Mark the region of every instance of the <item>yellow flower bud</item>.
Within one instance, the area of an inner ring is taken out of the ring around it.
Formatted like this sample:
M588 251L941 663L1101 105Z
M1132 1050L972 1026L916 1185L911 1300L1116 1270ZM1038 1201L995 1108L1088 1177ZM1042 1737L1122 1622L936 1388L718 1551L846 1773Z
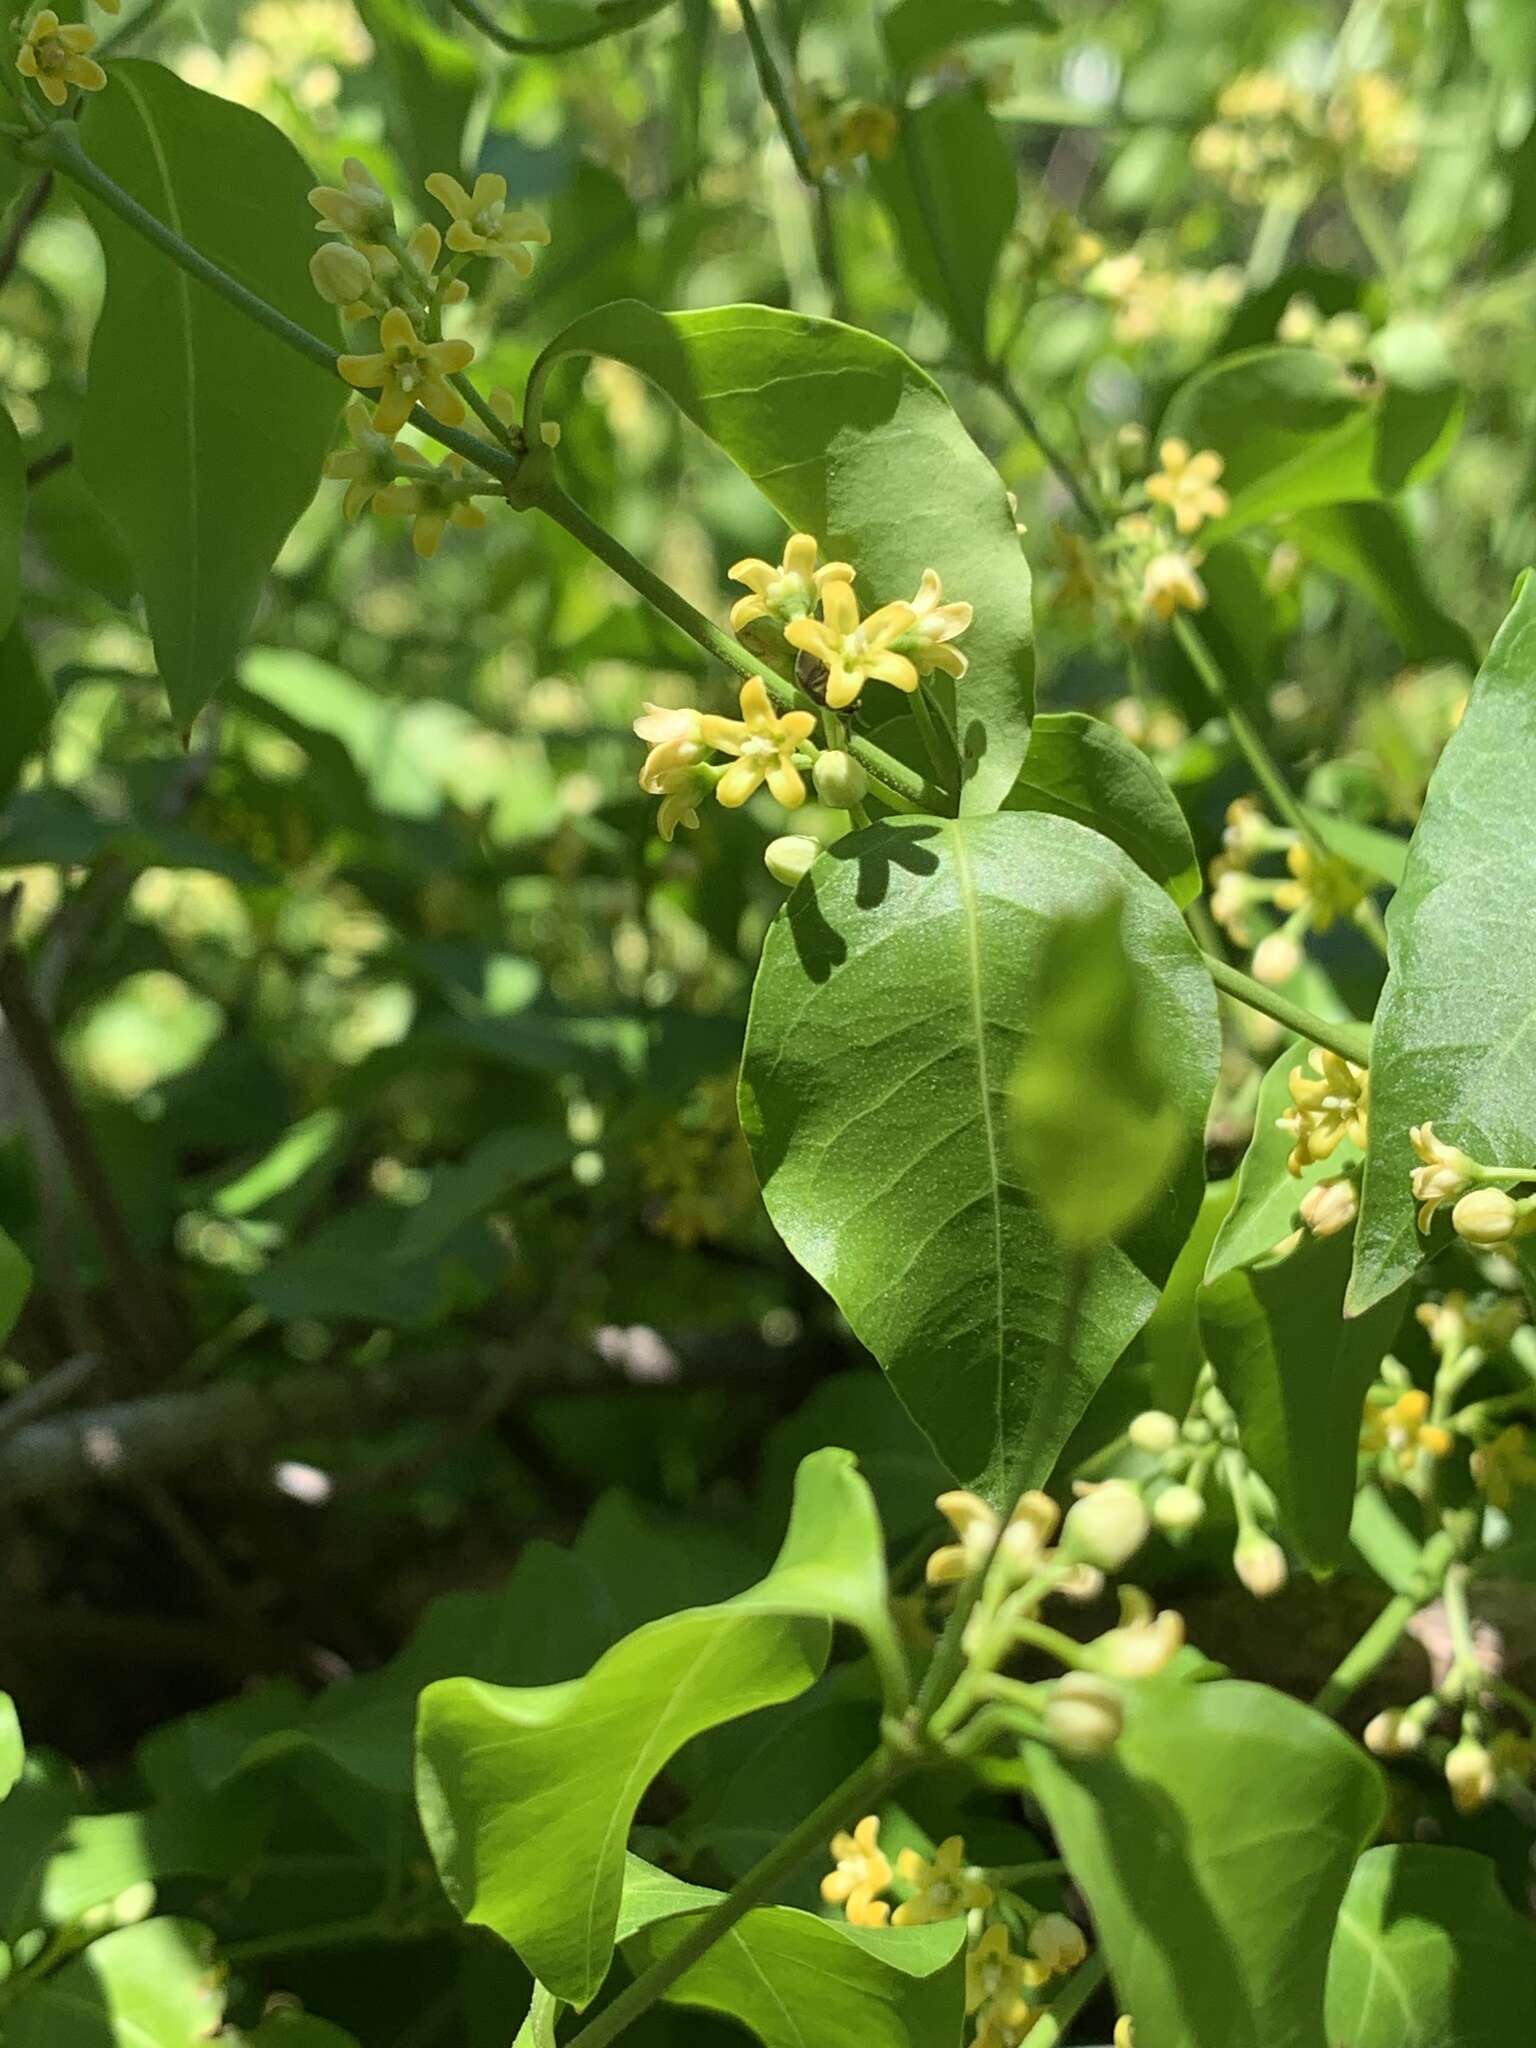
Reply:
M1423 1741L1423 1730L1420 1724L1406 1715L1399 1709L1385 1709L1374 1716L1367 1724L1362 1739L1367 1749L1379 1757L1392 1758L1404 1756L1419 1749Z
M1112 2037L1113 2048L1134 2048L1134 2030L1131 2015L1123 2014L1117 2018Z
M346 306L365 298L373 284L373 269L361 251L348 244L332 241L317 247L309 261L310 276L317 292L328 304Z
M1281 1591L1288 1581L1288 1565L1284 1551L1274 1539L1255 1533L1241 1538L1234 1552L1234 1567L1241 1582L1255 1598L1269 1598Z
M1497 1776L1490 1753L1483 1744L1464 1736L1450 1751L1445 1761L1444 1774L1457 1812L1464 1814L1475 1813L1491 1803L1497 1788Z
M1292 938L1283 932L1274 932L1265 937L1254 950L1250 968L1255 979L1268 986L1278 986L1291 978L1300 968L1302 961L1301 949Z
M764 853L764 864L773 878L787 888L793 888L809 871L821 852L820 843L807 835L792 834L779 837L770 842Z
M1065 1519L1060 1546L1068 1561L1082 1561L1109 1573L1119 1570L1146 1541L1151 1525L1148 1509L1140 1494L1124 1481L1112 1480L1095 1487L1075 1503Z
M1180 1441L1182 1433L1178 1420L1172 1415L1160 1410L1152 1409L1138 1414L1129 1426L1128 1437L1134 1447L1150 1455L1161 1456L1172 1450Z
M1314 1237L1323 1238L1341 1233L1353 1225L1359 1213L1359 1195L1354 1179L1347 1177L1321 1182L1306 1192L1299 1206L1300 1219Z
M817 794L822 802L835 809L844 810L863 802L868 790L868 776L854 756L840 750L829 750L819 754L812 768L812 778Z
M1027 1944L1030 1953L1053 1974L1063 1974L1075 1968L1086 1959L1087 1944L1079 1927L1063 1913L1044 1913L1030 1929Z
M1184 1484L1177 1484L1168 1487L1158 1494L1153 1504L1153 1519L1159 1528L1170 1534L1182 1534L1194 1529L1204 1517L1206 1510L1202 1495L1192 1487Z
M1124 1713L1118 1689L1106 1679L1087 1672L1072 1671L1056 1682L1044 1715L1045 1736L1068 1757L1085 1760L1100 1758L1110 1753L1124 1728Z
M1457 1234L1471 1244L1487 1247L1502 1244L1514 1235L1520 1216L1514 1199L1500 1188L1479 1188L1461 1197L1452 1211L1452 1224Z

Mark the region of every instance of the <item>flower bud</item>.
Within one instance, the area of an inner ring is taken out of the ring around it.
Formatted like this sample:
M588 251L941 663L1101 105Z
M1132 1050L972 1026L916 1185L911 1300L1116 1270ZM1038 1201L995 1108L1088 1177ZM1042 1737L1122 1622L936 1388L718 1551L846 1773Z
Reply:
M374 285L372 268L362 252L348 244L331 241L316 248L309 261L311 279L320 297L330 304L343 307L364 298Z
M1069 1511L1063 1527L1060 1546L1069 1561L1084 1562L1110 1573L1119 1570L1144 1543L1151 1529L1150 1515L1140 1493L1124 1482L1112 1480L1098 1486L1078 1500Z
M1298 971L1302 959L1301 950L1292 938L1283 932L1276 932L1265 937L1254 950L1251 962L1251 971L1254 978L1267 986L1276 986L1288 980Z
M1373 1754L1383 1758L1401 1757L1412 1753L1422 1747L1423 1731L1421 1724L1397 1708L1382 1710L1368 1722L1362 1737L1365 1746Z
M1153 1519L1159 1528L1170 1534L1182 1534L1191 1531L1203 1520L1206 1511L1204 1499L1195 1488L1181 1483L1167 1487L1157 1495L1152 1508Z
M1186 1633L1182 1615L1174 1610L1163 1610L1155 1614L1133 1615L1098 1639L1093 1649L1099 1668L1117 1677L1138 1678L1152 1677L1165 1668L1185 1645Z
M1123 2014L1117 2018L1112 2036L1113 2048L1134 2048L1134 2030L1131 2015Z
M792 834L779 837L770 842L764 853L764 864L773 878L787 888L792 888L808 873L821 851L820 843L807 835Z
M1046 1737L1067 1756L1084 1760L1104 1757L1112 1750L1123 1729L1124 1717L1119 1691L1110 1682L1091 1673L1076 1671L1065 1674L1055 1685L1043 1717Z
M1497 1786L1497 1778L1491 1755L1484 1745L1472 1738L1463 1737L1450 1751L1444 1764L1444 1775L1458 1813L1472 1814L1486 1806L1493 1799Z
M1304 1195L1299 1206L1300 1218L1313 1237L1324 1238L1339 1234L1352 1226L1360 1212L1358 1190L1352 1177L1345 1176L1320 1182Z
M1520 1216L1514 1198L1499 1188L1479 1188L1465 1195L1456 1203L1452 1213L1452 1224L1457 1234L1473 1245L1490 1247L1505 1243L1514 1233Z
M1046 1912L1030 1928L1027 1943L1030 1954L1053 1974L1064 1974L1074 1969L1086 1959L1087 1945L1081 1929L1063 1913Z
M1153 1408L1138 1414L1130 1424L1128 1432L1129 1440L1135 1448L1154 1456L1163 1456L1178 1444L1182 1435L1181 1427L1175 1416Z
M1255 1533L1240 1540L1234 1552L1234 1567L1241 1582L1250 1593L1259 1599L1271 1597L1283 1589L1288 1580L1288 1566L1284 1550L1273 1538Z
M812 778L818 797L831 808L845 810L856 804L862 803L868 791L868 777L859 762L848 752L830 749L819 754L812 768Z

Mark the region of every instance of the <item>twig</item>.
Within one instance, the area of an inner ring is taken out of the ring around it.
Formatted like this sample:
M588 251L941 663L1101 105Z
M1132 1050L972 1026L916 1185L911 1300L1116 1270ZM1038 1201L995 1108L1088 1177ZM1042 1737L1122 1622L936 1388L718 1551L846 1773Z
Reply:
M97 1353L83 1352L65 1361L0 1406L0 1443L11 1438L23 1427L67 1404L102 1370L103 1360Z

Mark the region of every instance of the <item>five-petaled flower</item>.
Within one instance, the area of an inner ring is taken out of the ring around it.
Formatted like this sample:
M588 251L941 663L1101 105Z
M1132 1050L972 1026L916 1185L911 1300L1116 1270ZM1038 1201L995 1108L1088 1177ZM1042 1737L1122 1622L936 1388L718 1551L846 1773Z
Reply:
M531 273L533 259L529 245L546 245L550 239L549 229L535 213L524 209L506 209L507 185L505 178L495 173L479 173L471 192L448 172L434 172L425 181L427 191L439 201L452 218L446 234L447 246L456 253L482 255L505 261L521 279Z
M343 162L341 187L318 186L308 193L309 202L320 216L316 232L378 238L393 227L393 215L388 197L362 162L353 156Z
M346 481L348 486L343 498L343 514L349 520L356 520L385 486L392 484L400 470L414 466L412 459L402 455L392 437L376 431L364 403L355 397L346 408L345 418L353 447L327 456L322 470L327 478Z
M1202 609L1208 600L1206 590L1196 571L1195 558L1180 550L1163 550L1153 555L1144 566L1141 596L1143 606L1166 624L1180 608L1195 611Z
M388 484L374 495L374 510L383 515L407 515L413 518L412 541L416 555L429 560L436 552L449 524L469 531L485 527L486 513L466 495L463 480L467 469L462 457L450 453L437 468L401 483Z
M822 1879L821 1896L828 1904L842 1904L848 1921L857 1926L876 1927L885 1925L890 1913L890 1905L879 1896L891 1885L892 1867L879 1846L879 1818L871 1814L860 1821L852 1833L840 1832L834 1836L830 1847L837 1866Z
M917 595L910 601L916 623L901 642L901 651L907 654L923 677L938 668L958 680L967 673L968 658L950 644L970 627L975 612L972 604L962 601L943 602L941 578L931 567L924 572Z
M664 794L667 778L679 770L690 768L703 759L709 748L703 732L703 714L691 707L669 708L646 702L643 717L634 721L632 729L637 737L647 742L649 750L639 774L640 787L650 794Z
M984 2007L1008 2007L1019 1998L1025 1987L1038 1982L1038 1973L1032 1962L1012 1951L1008 1930L999 1922L987 1928L966 1959L966 1985L965 2008L967 2014L975 2014Z
M1314 1048L1309 1057L1310 1073L1302 1065L1292 1069L1288 1081L1293 1106L1276 1123L1294 1139L1287 1163L1289 1171L1298 1177L1309 1163L1328 1159L1345 1138L1364 1151L1368 1130L1369 1072L1326 1048Z
M802 711L776 712L761 678L751 677L743 684L740 694L741 721L706 714L701 721L703 740L711 747L736 757L715 788L718 801L729 809L741 806L766 782L773 797L788 810L803 805L807 789L793 756L815 731L815 715Z
M1420 1205L1417 1218L1419 1231L1427 1233L1438 1210L1445 1202L1454 1202L1474 1184L1479 1172L1476 1162L1458 1148L1437 1137L1430 1122L1410 1129L1410 1138L1415 1155L1421 1163L1411 1172L1412 1195Z
M39 11L25 32L16 60L16 69L25 77L33 79L53 106L64 106L70 86L89 92L100 91L108 81L102 66L88 55L96 40L93 30L82 24L62 24L56 12L49 7Z
M890 1918L893 1926L915 1926L955 1918L974 1909L990 1906L993 1896L990 1887L966 1869L963 1837L954 1835L942 1842L930 1861L911 1848L900 1851L896 1868L902 1879L914 1888L912 1896L898 1906Z
M775 566L760 558L746 558L734 564L728 572L730 580L748 585L749 594L734 603L730 616L731 631L739 633L746 625L770 616L783 625L812 613L823 585L833 581L852 582L855 573L850 564L835 562L818 567L819 543L813 535L794 534L787 541L781 563Z
M1148 477L1145 488L1149 498L1171 510L1179 534L1192 535L1206 519L1220 519L1229 509L1228 495L1216 484L1225 466L1221 457L1209 449L1194 454L1181 438L1168 438L1160 447L1161 468Z
M1444 1458L1453 1449L1453 1435L1442 1426L1430 1420L1432 1397L1424 1390L1413 1386L1400 1392L1387 1407L1367 1406L1360 1445L1367 1453L1389 1453L1403 1472L1414 1469L1421 1451L1432 1458Z
M785 625L785 637L794 648L812 656L826 669L825 701L832 710L843 710L857 700L867 680L880 680L910 694L919 687L919 672L914 660L895 648L917 625L917 613L909 603L889 603L861 621L859 603L848 581L824 579L820 592L822 618L796 618Z
M357 388L380 390L373 423L380 433L392 435L400 429L419 402L434 419L447 426L461 425L466 413L465 403L445 379L465 368L474 357L473 345L463 340L425 341L418 336L406 311L393 306L380 320L380 351L339 356L336 367L345 381Z
M932 1586L958 1583L983 1566L999 1539L1000 1519L991 1506L972 1491L955 1489L939 1495L935 1503L959 1539L933 1552L926 1562L926 1580ZM1031 1490L1019 1497L1002 1538L1003 1553L1013 1569L1027 1571L1042 1560L1044 1548L1055 1531L1061 1513L1048 1494Z

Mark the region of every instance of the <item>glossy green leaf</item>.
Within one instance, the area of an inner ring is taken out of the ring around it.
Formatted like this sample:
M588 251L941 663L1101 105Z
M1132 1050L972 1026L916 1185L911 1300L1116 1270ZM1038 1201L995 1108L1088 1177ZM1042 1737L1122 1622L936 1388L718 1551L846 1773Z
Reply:
M1536 784L1536 579L1527 575L1472 690L1467 710L1435 769L1411 846L1404 880L1388 910L1389 970L1373 1029L1370 1139L1349 1306L1357 1314L1400 1287L1449 1228L1441 1213L1432 1240L1420 1236L1409 1178L1415 1163L1409 1128L1431 1120L1439 1137L1492 1164L1536 1165L1536 930L1518 908L1536 891L1536 841L1530 829L1530 791Z
M1013 227L1017 204L1017 173L1013 157L979 85L963 92L940 94L902 117L899 143L887 157L871 161L871 181L892 218L911 279L921 294L947 317L958 339L974 359L985 359L987 310L997 264Z
M754 993L742 1074L742 1114L769 1212L791 1250L831 1294L953 1471L1001 1492L1041 1481L1103 1378L1151 1312L1200 1202L1199 1142L1219 1055L1213 991L1174 906L1118 848L1079 825L1047 814L1005 813L987 819L902 820L845 837L818 862L770 929ZM1061 1352L1068 1290L1062 1255L1008 1151L1006 1128L1008 1081L1031 1036L1030 1008L1047 937L1057 917L1093 912L1116 893L1125 899L1125 937L1190 1147L1148 1216L1119 1243L1093 1253L1071 1358Z
M555 364L573 355L607 355L629 364L671 398L756 483L789 526L816 534L828 554L854 562L864 609L914 594L925 568L938 570L947 596L972 602L976 617L963 642L971 671L957 688L958 726L968 767L961 808L974 812L993 811L1004 801L1023 764L1033 708L1034 667L1029 574L1001 480L930 377L888 342L839 323L753 305L663 316L636 302L619 302L577 320L549 345L531 375L530 407ZM777 537L765 531L762 551L776 553Z
M26 463L20 438L8 412L0 406L0 637L7 635L16 617L20 594L20 546L27 505Z
M1055 17L1039 0L937 0L900 0L887 11L882 23L884 38L893 64L900 73L914 73L932 56L958 47L971 40L1016 29L1052 30L1059 26Z
M313 491L344 393L341 384L279 342L108 213L85 201L106 255L108 289L93 343L78 445L80 467L92 491L118 528L146 606L158 664L177 718L185 724L231 675L271 561ZM305 195L314 179L279 130L248 109L195 89L157 64L127 58L113 64L112 90L93 97L82 118L87 153L143 206L284 313L314 331L323 331L325 313L306 276L314 220Z
M223 2011L221 1975L213 1963L211 1934L192 1922L156 1918L106 1934L16 2002L5 2018L6 2048L196 2048L218 2032Z
M1341 1909L1327 1978L1327 2038L1339 2048L1507 2048L1536 2038L1536 1929L1512 1908L1501 1889L1494 1865L1484 1857L1458 1848L1414 1844L1375 1848L1359 1860Z
M1153 1405L1180 1417L1187 1411L1206 1357L1199 1322L1199 1299L1209 1254L1234 1199L1236 1181L1230 1179L1207 1185L1198 1216L1174 1264L1157 1305L1143 1332L1143 1345L1151 1362Z
M0 1801L7 1796L19 1780L25 1765L25 1744L20 1724L13 1701L8 1694L0 1693Z
M23 766L46 734L54 712L54 697L39 670L20 622L16 622L0 636L0 802L10 797Z
M1384 1801L1377 1769L1353 1740L1312 1710L1272 1690L1237 1680L1188 1686L1165 1681L1126 1689L1126 1730L1109 1759L1076 1765L1037 1745L1027 1750L1032 1786L1051 1823L1074 1880L1086 1896L1109 1963L1119 2007L1133 2016L1138 2048L1321 2048L1328 1945L1354 1861L1378 1825Z
M586 2003L602 1982L613 1951L628 1829L646 1787L682 1745L703 1731L757 1708L791 1699L814 1681L826 1653L825 1619L884 1630L885 1566L872 1502L847 1453L828 1449L802 1465L789 1529L775 1566L763 1580L732 1600L670 1615L624 1637L578 1681L514 1690L461 1679L430 1685L422 1695L418 1725L418 1801L446 1892L467 1920L491 1927L513 1945L540 1982L569 2003Z
M1237 1172L1234 1199L1211 1248L1204 1278L1209 1285L1266 1257L1299 1226L1299 1203L1311 1187L1361 1166L1361 1153L1346 1137L1328 1160L1309 1162L1298 1177L1290 1174L1287 1163L1295 1141L1278 1121L1292 1106L1288 1078L1295 1068L1306 1064L1310 1048L1304 1040L1291 1039L1267 1070L1254 1105L1254 1133Z
M1202 1293L1200 1314L1206 1345L1221 1386L1239 1416L1244 1453L1278 1498L1282 1526L1314 1570L1332 1569L1346 1554L1355 1489L1358 1435L1365 1396L1398 1329L1403 1305L1397 1296L1388 1297L1363 1316L1345 1321L1343 1307L1351 1260L1351 1237L1345 1233L1321 1239L1309 1235L1284 1259L1230 1272Z
M958 2039L963 2017L965 1922L959 1919L918 1927L870 1931L784 1906L753 1909L669 1990L669 2002L725 2015L745 2026L768 2048L924 2048ZM691 1920L717 1903L723 1894L679 1880L632 1856L627 1859L619 1927L626 1960L637 1971L666 1955L688 1933Z
M1108 722L1080 712L1040 713L1033 722L1024 766L1004 808L1011 810L1046 811L1076 820L1117 843L1155 881L1166 888L1181 910L1201 892L1201 876L1190 826L1167 783L1146 755Z
M1191 1145L1187 1120L1161 1069L1161 1051L1142 992L1141 978L1124 945L1122 901L1115 897L1088 915L1059 917L1045 937L1029 1009L1033 1034L1009 1081L1011 1144L1022 1175L1055 1237L1077 1251L1124 1235L1170 1183Z
M1460 426L1461 400L1453 387L1415 393L1392 388L1367 396L1343 365L1322 353L1302 348L1276 346L1251 349L1220 359L1197 373L1176 392L1161 424L1160 435L1181 437L1194 449L1213 449L1224 458L1223 484L1231 499L1229 513L1203 531L1206 546L1267 520L1319 506L1393 496L1431 473L1448 451Z

